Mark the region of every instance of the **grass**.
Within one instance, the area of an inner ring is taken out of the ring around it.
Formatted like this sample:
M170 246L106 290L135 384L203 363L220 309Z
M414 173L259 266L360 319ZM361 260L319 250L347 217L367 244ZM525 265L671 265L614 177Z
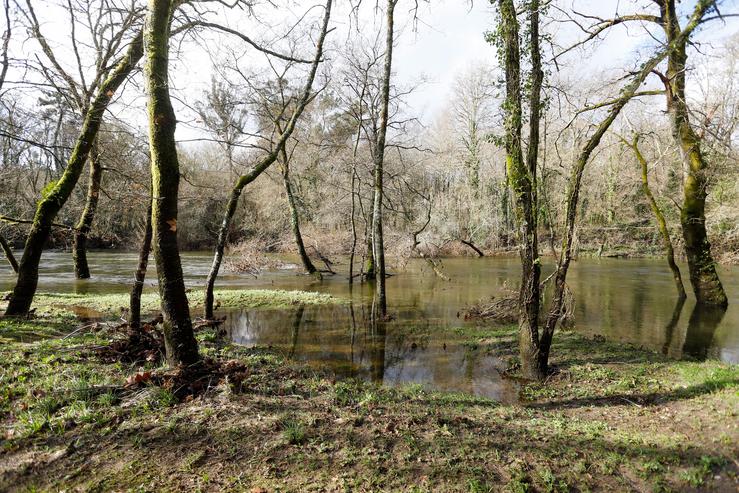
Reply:
M274 353L234 346L209 333L198 333L203 354L223 360L239 359L250 369L240 393L222 385L193 400L179 403L171 390L153 386L132 390L122 386L128 376L155 367L100 363L87 348L108 343L110 333L81 331L63 339L59 334L70 332L69 319L63 318L3 323L4 342L0 347L0 420L4 435L0 457L0 490L289 491L462 491L466 492L661 491L733 491L737 486L739 367L716 362L673 361L633 347L591 340L566 331L556 334L552 354L557 373L544 384L521 383L521 403L511 406L464 394L428 392L418 385L382 389L362 381L334 381L303 366L294 366ZM450 328L474 351L490 352L515 363L515 328Z
M129 299L129 293L101 294L38 293L34 299L33 307L38 315L57 320L75 320L79 314L91 318L103 316L116 316L127 310ZM313 292L280 290L253 289L249 290L215 290L215 305L224 308L283 308L298 305L314 305L344 303L343 299L328 294ZM142 294L141 306L142 312L152 312L159 309L159 296L156 291ZM203 289L187 293L191 308L195 310L203 307L204 299ZM4 309L6 302L0 302L0 309Z

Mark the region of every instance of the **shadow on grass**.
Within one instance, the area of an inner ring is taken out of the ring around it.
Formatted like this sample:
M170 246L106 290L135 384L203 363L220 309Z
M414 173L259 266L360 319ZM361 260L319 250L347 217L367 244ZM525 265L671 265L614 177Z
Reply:
M465 409L429 408L425 403L393 402L385 409L381 420L362 419L360 423L335 424L335 412L352 413L353 406L327 410L323 401L249 401L241 411L230 410L217 413L219 418L198 423L183 420L175 427L162 422L152 427L119 430L107 436L101 436L94 431L67 434L66 439L81 444L60 461L33 464L28 471L9 474L0 479L0 485L16 487L36 481L58 486L86 482L95 482L86 486L126 488L145 480L151 485L189 485L193 478L208 474L219 485L238 472L257 480L288 480L288 489L298 489L337 474L346 475L362 483L380 481L374 486L393 489L416 482L419 473L425 474L441 484L462 484L467 480L483 478L490 485L504 485L512 479L515 464L527 463L523 476L535 483L537 471L547 468L571 485L587 484L601 491L621 489L627 484L633 484L634 472L641 474L641 479L680 481L676 468L695 468L717 453L707 443L656 442L650 438L639 439L580 421L564 423L550 421L544 416L534 418L522 413L502 420L467 413ZM284 440L279 423L282 415L307 414L319 418L305 423L306 448L292 446ZM730 460L722 457L702 473L706 477L719 467L736 468ZM400 433L388 433L388 423L400 423ZM572 465L582 461L587 471L575 472ZM75 475L69 476L69 464L76 464ZM332 447L316 447L317 443L331 443ZM90 457L96 457L95 465L86 465ZM380 470L393 471L393 475L377 474ZM348 455L354 458L350 461L336 460Z
M538 409L550 410L583 407L619 406L628 406L632 405L647 406L660 405L669 402L690 399L715 392L725 388L739 386L739 378L728 378L680 388L665 392L612 394L605 396L597 396L556 400L549 400L545 402L527 403L526 407Z

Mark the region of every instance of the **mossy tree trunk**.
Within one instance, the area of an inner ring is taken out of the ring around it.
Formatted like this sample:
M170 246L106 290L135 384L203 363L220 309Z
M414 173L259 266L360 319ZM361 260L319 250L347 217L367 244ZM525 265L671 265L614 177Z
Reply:
M392 65L394 34L394 9L398 0L388 0L386 4L386 30L385 57L384 61L381 91L381 97L380 120L374 152L374 190L372 232L372 245L376 287L377 305L380 316L385 317L387 313L386 278L386 270L383 231L383 198L384 162L387 131L389 120L390 81L392 73Z
M151 248L152 238L152 201L150 197L145 220L144 234L140 247L137 268L134 277L134 283L132 287L130 296L129 323L130 328L136 330L141 329L141 298L146 275Z
M372 281L376 279L376 267L373 249L373 233L374 211L374 196L369 205L369 209L365 226L365 231L366 251L363 269L364 271L364 279L368 281ZM373 181L373 187L374 185L374 179Z
M73 248L73 259L76 279L87 279L91 277L87 256L87 239L92 227L99 198L103 173L98 146L94 144L91 150L88 160L90 169L89 176L88 187L85 206L76 227Z
M8 262L15 273L19 272L18 271L18 264L11 247L4 236L0 233L0 245L2 248L5 256Z
M180 176L175 137L176 119L170 98L168 82L169 48L169 33L173 4L172 0L149 0L145 31L145 47L146 51L145 74L148 96L149 142L150 146L152 182L152 244L156 261L163 319L166 357L170 366L191 365L199 361L198 345L194 336L185 287L177 240L178 194Z
M609 102L610 108L605 118L586 141L573 167L568 188L566 203L565 226L559 260L554 277L554 289L540 340L539 356L542 365L547 364L551 342L555 329L562 315L565 297L567 273L572 259L575 236L575 227L578 210L580 190L585 169L590 157L599 144L602 138L625 106L634 96L643 82L672 51L680 42L688 39L692 33L700 24L713 2L705 0L700 0L696 6L685 28L676 39L661 49L651 58L641 65L640 69L632 78L628 85L622 89L619 97Z
M350 251L348 281L349 285L353 284L354 276L354 264L356 253L357 240L356 215L356 163L355 160L352 164L351 186L350 189L351 196L350 219L350 226L352 237L352 242Z
M300 223L299 214L290 179L289 172L290 159L284 145L280 152L281 166L281 173L283 178L283 182L286 193L288 205L290 210L291 228L301 262L305 270L309 274L313 274L318 271L310 259L305 248L300 228Z
M673 244L672 243L664 214L657 203L651 191L648 179L648 164L638 146L639 136L637 133L631 143L623 141L632 148L640 165L641 171L642 190L656 219L659 232L662 237L667 261L669 267L672 273L679 299L686 299L686 292L683 284L680 270L675 261Z
M232 189L217 239L213 261L206 282L204 316L209 320L214 318L214 289L223 259L229 231L240 197L244 188L258 177L276 161L282 149L292 134L299 119L311 99L312 86L321 60L322 62L324 41L328 32L328 28L331 12L332 0L327 0L321 33L317 42L316 51L309 74L301 95L290 118L273 149L249 171L238 179Z
M529 99L530 112L528 152L524 163L521 134L522 130L522 107L519 32L519 25L513 0L499 0L500 23L500 36L503 48L502 53L506 76L505 125L506 166L509 183L515 199L515 210L519 236L522 276L519 297L520 312L519 321L519 350L522 372L526 378L541 379L546 375L547 365L538 358L539 351L540 263L537 230L537 190L536 175L539 143L540 97L543 75L541 68L538 33L539 5L537 0L530 2L529 48L531 52L532 68Z
M692 287L698 303L707 305L728 306L728 300L717 272L706 230L705 206L706 198L708 164L701 150L701 139L691 125L685 91L688 36L683 35L675 5L675 0L660 0L662 24L668 41L673 47L668 57L667 72L663 78L667 91L667 107L672 123L673 135L680 150L686 171L684 183L684 197L681 215L681 222ZM715 2L703 0L699 4L713 5Z
M6 316L22 316L28 314L38 283L38 269L44 245L49 235L54 219L71 194L83 170L98 132L103 115L115 93L135 68L143 53L142 35L140 32L132 41L123 57L117 64L109 76L102 84L85 115L82 127L62 176L40 200L27 238L22 258L19 265L18 278L5 313Z

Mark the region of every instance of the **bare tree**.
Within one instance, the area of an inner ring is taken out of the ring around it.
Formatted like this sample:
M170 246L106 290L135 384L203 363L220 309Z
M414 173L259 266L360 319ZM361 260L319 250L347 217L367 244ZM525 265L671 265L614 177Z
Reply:
M380 117L378 125L377 139L374 148L374 193L372 231L374 259L376 263L376 292L380 317L385 317L387 312L385 249L383 234L383 194L384 168L387 132L389 120L390 87L392 72L392 62L394 38L394 10L399 0L387 0L386 7L386 32L385 53L380 98Z
M277 160L281 151L294 130L298 120L311 99L312 87L318 68L323 56L323 45L327 34L331 11L332 0L327 0L322 26L316 46L316 52L304 87L299 99L294 105L294 109L283 130L277 139L276 145L245 174L241 175L232 189L218 236L212 265L207 278L205 296L205 318L212 319L214 315L214 288L223 258L229 228L242 192L245 187L259 176Z
M54 219L70 196L80 176L94 144L105 112L110 102L123 82L128 78L143 54L143 33L139 29L130 40L123 55L115 61L107 77L103 78L102 70L95 79L99 81L88 86L86 91L82 92L69 76L62 78L69 79L69 88L70 96L80 108L84 108L84 117L79 134L62 175L39 201L34 219L26 241L24 252L19 265L18 278L5 313L10 316L26 315L29 310L38 284L38 268L44 245L49 235ZM35 30L35 34L45 53L54 66L56 58L41 34ZM118 55L119 49L112 50L105 62L106 68ZM134 27L130 27L121 33L120 42L114 46L120 46L126 40L123 34ZM29 2L29 18L34 19L31 3ZM83 93L90 98L86 105ZM62 68L59 73L67 74Z
M672 273L679 299L686 299L686 294L679 268L675 261L674 250L664 214L656 201L649 185L649 177L648 163L639 148L640 135L636 132L631 142L623 138L621 140L632 149L640 166L642 187L643 192L655 217L660 234L663 240L667 262Z
M653 0L659 9L659 15L640 13L619 16L609 19L587 16L593 24L584 30L589 34L584 42L593 39L613 26L633 22L655 24L665 33L664 44L670 47L667 57L666 70L662 71L656 66L653 71L664 84L668 112L671 121L673 136L680 150L685 170L685 177L683 185L683 204L681 210L681 222L692 287L699 304L725 306L729 303L717 273L706 229L705 210L708 180L708 163L701 148L703 140L690 120L690 109L686 95L687 48L691 41L691 35L697 26L693 24L696 12L703 12L697 21L699 25L711 20L723 18L716 0L697 0L694 9L685 26L681 26L675 0ZM715 11L715 16L705 15Z

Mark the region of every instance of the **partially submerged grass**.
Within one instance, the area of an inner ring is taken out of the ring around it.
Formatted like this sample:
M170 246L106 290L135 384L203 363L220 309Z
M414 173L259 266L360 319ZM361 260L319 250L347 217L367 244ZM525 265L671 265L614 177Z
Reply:
M90 318L120 315L129 308L129 293L100 294L39 293L34 298L33 307L39 315L56 318L74 318L78 316ZM250 289L246 290L215 290L215 304L223 308L283 308L298 305L313 305L345 303L343 299L327 294L315 292L259 289ZM159 295L156 291L142 294L141 306L142 312L152 312L159 309ZM204 291L200 289L187 293L191 309L203 308L204 300ZM6 302L1 302L0 309L4 309Z
M267 352L233 346L205 332L198 333L203 355L220 360L237 359L251 371L238 393L224 384L190 401L179 403L171 391L153 386L131 390L123 386L127 376L156 367L104 364L92 357L88 347L106 344L110 334L79 332L65 339L57 337L58 326L23 322L17 331L49 336L43 340L10 340L0 347L0 415L5 437L0 455L0 490L287 491L689 491L700 490L731 491L736 489L739 397L739 368L718 362L678 362L636 348L591 340L572 333L557 333L551 355L558 372L543 384L522 384L522 403L509 406L471 395L427 392L419 384L389 389L354 380L335 382ZM515 328L464 328L454 329L473 351L487 351L515 361Z

